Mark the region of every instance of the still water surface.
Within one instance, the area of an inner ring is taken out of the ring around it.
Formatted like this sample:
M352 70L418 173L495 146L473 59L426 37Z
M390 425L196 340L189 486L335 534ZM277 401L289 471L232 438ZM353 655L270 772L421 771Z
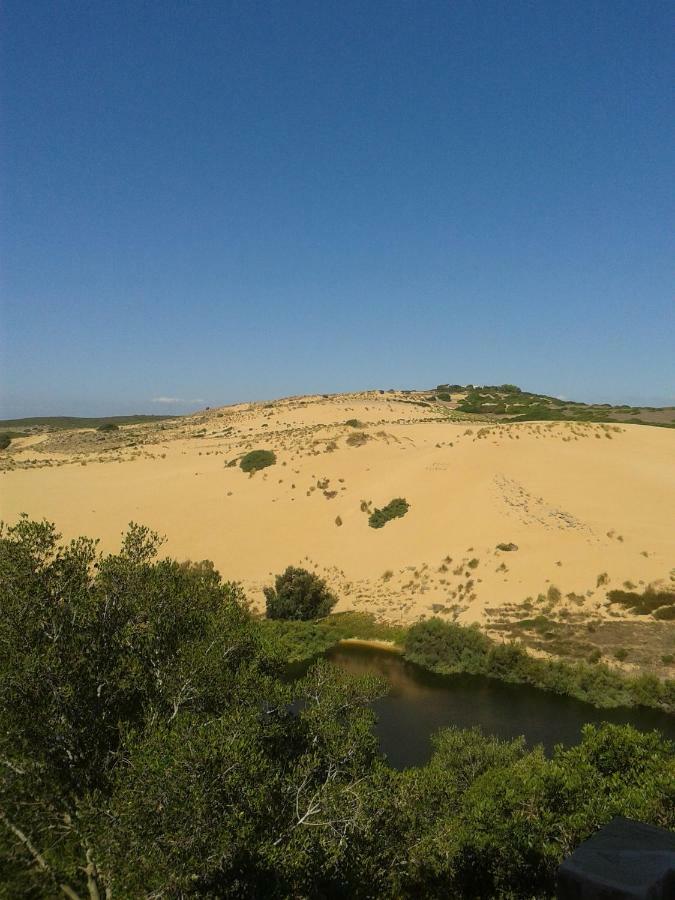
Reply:
M376 727L382 750L395 768L424 764L431 752L430 736L440 728L454 725L464 728L480 726L485 733L508 739L523 735L529 745L542 744L549 751L558 743L569 745L579 742L582 724L607 721L616 724L630 724L643 731L656 729L675 741L675 717L647 708L598 709L586 703L525 685L513 685L482 676L466 675L437 675L403 659L399 654L368 645L342 644L331 649L326 656L331 662L354 674L380 674L389 684L389 694L373 704L378 720Z

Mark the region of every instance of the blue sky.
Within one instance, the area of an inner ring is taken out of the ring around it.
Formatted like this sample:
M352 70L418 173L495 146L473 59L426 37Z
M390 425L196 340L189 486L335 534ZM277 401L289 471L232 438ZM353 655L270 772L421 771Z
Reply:
M673 8L670 2L523 2L377 2L104 2L5 0L3 19L0 247L2 275L0 416L181 411L203 405L318 391L432 386L440 382L510 383L570 398L675 404L673 271Z

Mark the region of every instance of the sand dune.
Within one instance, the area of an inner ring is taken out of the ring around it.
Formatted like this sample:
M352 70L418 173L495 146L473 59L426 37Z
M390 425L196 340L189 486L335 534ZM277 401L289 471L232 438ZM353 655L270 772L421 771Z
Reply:
M334 585L340 596L339 609L362 608L389 620L406 622L436 613L465 622L487 622L496 609L546 592L552 584L595 615L604 615L606 590L626 583L670 583L675 559L675 431L642 426L565 423L488 424L456 420L451 410L420 405L405 395L373 393L312 397L220 408L170 423L125 427L109 437L92 432L62 432L17 440L3 456L6 467L0 475L0 511L5 521L14 521L21 512L55 521L67 538L83 533L100 537L104 549L114 550L128 521L144 522L167 536L166 551L180 558L211 558L225 577L242 581L254 603L262 605L262 586L289 563L314 568ZM379 529L370 528L360 501L380 507L399 495L410 503L409 513ZM250 476L228 463L252 448L275 449L278 464ZM499 542L516 543L518 551L504 553L495 548ZM366 435L361 445L351 446L355 434Z

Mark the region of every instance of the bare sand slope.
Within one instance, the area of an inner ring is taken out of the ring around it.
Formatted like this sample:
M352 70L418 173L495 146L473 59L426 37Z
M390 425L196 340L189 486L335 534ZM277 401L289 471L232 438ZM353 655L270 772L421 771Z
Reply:
M341 597L338 609L359 608L393 621L409 621L435 613L465 622L486 621L500 606L540 595L553 585L589 611L602 616L607 588L670 582L675 559L675 431L650 427L560 423L484 424L453 420L451 411L422 406L403 396L376 393L306 398L222 408L162 426L130 426L105 439L93 432L24 439L11 445L11 467L0 473L0 513L10 523L22 512L54 521L66 537L84 534L101 537L104 550L116 549L129 520L145 523L167 536L166 552L181 558L212 558L224 577L242 581L255 603L262 604L262 586L290 563L314 568L334 585ZM378 529L370 528L361 501L380 507L396 497L407 498L409 514ZM253 448L275 449L277 464L251 477L228 463ZM501 542L517 544L513 553L495 549Z

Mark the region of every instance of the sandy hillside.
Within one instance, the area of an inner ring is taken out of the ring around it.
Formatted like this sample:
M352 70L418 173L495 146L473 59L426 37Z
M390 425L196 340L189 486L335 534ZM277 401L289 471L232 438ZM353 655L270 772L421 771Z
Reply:
M66 537L84 534L101 537L103 549L114 550L129 520L148 524L167 536L166 552L181 558L211 558L225 577L242 581L255 603L262 604L262 586L289 563L311 567L328 578L340 595L339 609L362 608L388 620L405 622L435 613L464 622L490 622L501 609L559 588L564 603L598 616L607 615L606 590L624 585L673 584L675 557L675 430L642 426L563 423L488 424L460 419L450 406L425 406L409 395L374 392L330 397L310 397L218 408L173 422L127 426L107 436L94 431L60 432L16 440L1 456L0 513L10 523L22 512L53 520ZM361 501L379 508L398 496L410 503L409 514L378 529L370 528ZM276 451L277 464L252 476L227 463L258 447ZM517 550L506 552L495 549L502 542L517 544Z

